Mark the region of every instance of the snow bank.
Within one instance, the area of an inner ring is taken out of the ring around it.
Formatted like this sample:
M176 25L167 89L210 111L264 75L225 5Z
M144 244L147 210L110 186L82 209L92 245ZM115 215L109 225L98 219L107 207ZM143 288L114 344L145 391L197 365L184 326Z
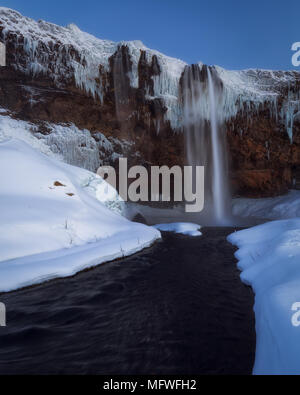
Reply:
M232 207L232 211L234 216L245 217L253 217L265 219L286 219L291 218L300 217L300 191L296 190L291 190L287 195L271 198L263 198L257 199L241 198L233 199Z
M71 275L84 268L131 254L148 246L161 236L159 231L141 224L133 223L111 211L95 198L101 193L103 200L112 199L111 187L98 176L85 170L65 164L38 152L22 140L10 139L0 143L0 260L0 291L7 291L55 277Z
M179 233L191 236L200 236L203 234L199 231L201 228L201 226L197 224L191 223L178 222L176 223L172 223L160 224L154 225L154 228L161 230L159 231L172 232Z
M256 356L253 374L300 374L300 322L299 318L300 296L300 218L270 222L262 225L237 232L229 236L228 240L239 248L235 255L239 261L238 266L241 271L241 278L244 283L251 285L256 295L255 302L256 330L257 334Z

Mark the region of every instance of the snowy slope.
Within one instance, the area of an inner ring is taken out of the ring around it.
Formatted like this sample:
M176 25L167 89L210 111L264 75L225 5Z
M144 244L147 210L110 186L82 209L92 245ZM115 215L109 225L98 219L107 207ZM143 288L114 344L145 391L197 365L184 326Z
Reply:
M299 319L300 295L300 218L287 220L270 222L256 227L237 232L229 236L228 240L239 248L235 255L239 261L238 266L242 272L241 277L242 281L252 286L255 293L255 310L257 339L255 364L253 374L300 374L300 323Z
M89 194L85 188L92 177L94 181L97 176L85 170L65 164L38 152L22 140L10 139L0 143L0 249L0 291L6 291L54 277L71 275L84 268L133 253L149 245L161 236L159 231L141 224L133 223L105 207L96 197L96 193L111 193L110 188L99 176L97 182L102 188L94 188Z

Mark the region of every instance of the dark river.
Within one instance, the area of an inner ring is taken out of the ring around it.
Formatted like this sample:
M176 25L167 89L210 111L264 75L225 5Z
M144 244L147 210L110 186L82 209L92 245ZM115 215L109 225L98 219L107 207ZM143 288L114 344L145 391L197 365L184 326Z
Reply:
M39 286L1 295L0 300L7 306L7 327L0 328L0 374L251 374L255 349L255 328L253 308L254 299L251 289L241 283L234 256L235 248L226 241L226 237L234 228L204 228L202 237L192 237L163 233L163 240L152 247L134 256L114 262L108 263L70 278L55 280Z

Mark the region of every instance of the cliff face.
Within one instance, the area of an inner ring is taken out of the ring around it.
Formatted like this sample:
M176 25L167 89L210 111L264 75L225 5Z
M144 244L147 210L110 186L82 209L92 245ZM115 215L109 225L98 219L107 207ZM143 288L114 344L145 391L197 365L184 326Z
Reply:
M110 138L113 143L117 139L126 142L130 150L125 153L133 163L140 162L138 158L142 158L147 163L171 164L175 162L181 163L183 156L182 135L175 134L165 114L168 110L165 103L158 95L154 96L154 78L161 73L158 57L154 51L146 51L140 42L126 43L119 44L97 39L81 31L73 25L66 28L59 27L42 21L36 22L11 10L0 8L0 28L1 40L6 43L7 55L7 67L1 69L0 80L0 105L14 112L15 117L40 124L42 132L45 128L43 121L58 123L74 123L77 127L88 129L93 135L100 131ZM175 59L174 63L181 63Z
M106 137L116 153L123 154L129 158L130 165L137 164L181 165L185 163L185 156L181 80L186 64L179 60L167 57L145 47L140 41L116 43L99 39L80 31L74 24L64 28L42 21L36 22L12 10L0 7L0 38L6 45L8 65L0 70L0 105L12 112L14 117L32 122L37 125L40 133L51 134L47 123L74 123L79 129L88 129L97 142L100 131ZM299 93L300 75L296 72L279 72L252 70L231 72L216 67L215 72L221 82L223 93L220 105L229 152L231 177L233 190L236 194L252 196L270 196L285 192L293 183L293 177L300 165L300 108ZM100 143L99 150L104 162L111 162L116 156L107 155ZM203 65L195 65L201 69Z
M227 137L230 154L230 166L233 185L233 189L236 193L252 197L271 196L284 193L288 188L296 187L299 178L300 158L300 122L299 91L300 85L299 72L278 72L254 70L244 72L252 86L258 84L262 95L257 103L255 100L244 103L235 116L227 121Z
M236 194L252 197L266 197L284 193L290 188L295 187L300 174L296 170L300 168L300 130L299 123L296 121L293 129L293 143L290 139L283 124L269 117L268 111L261 110L257 115L253 115L251 121L247 121L244 116L240 114L232 121L228 124L227 133L228 145L230 149L230 163L232 187Z

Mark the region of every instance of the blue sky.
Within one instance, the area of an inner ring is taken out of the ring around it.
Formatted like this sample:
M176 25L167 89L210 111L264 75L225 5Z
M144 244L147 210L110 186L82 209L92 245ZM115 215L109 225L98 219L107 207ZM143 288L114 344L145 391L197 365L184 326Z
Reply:
M0 5L15 9L27 16L37 19L43 19L61 25L66 25L72 22L78 25L81 29L101 38L106 38L115 41L139 39L147 46L160 51L168 55L182 59L189 63L200 61L209 64L217 64L230 69L248 68L252 67L278 69L294 69L291 63L291 46L293 42L300 41L300 0L294 0L222 0L80 0L53 0L49 1L37 0L3 0Z

